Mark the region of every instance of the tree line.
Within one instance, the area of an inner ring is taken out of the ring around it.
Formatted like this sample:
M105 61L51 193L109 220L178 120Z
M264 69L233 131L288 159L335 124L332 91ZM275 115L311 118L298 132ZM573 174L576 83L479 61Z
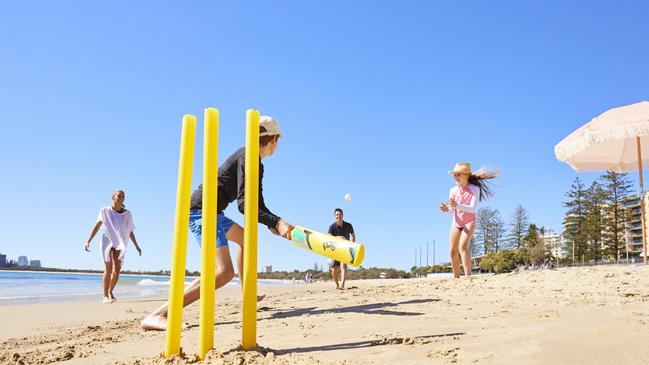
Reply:
M503 219L498 209L488 207L480 208L476 213L476 222L477 226L471 246L471 252L472 256L480 256L498 252L502 250L520 249L526 247L526 239L531 227L536 235L536 225L530 225L530 220L528 210L519 204L514 210L508 222Z
M562 203L566 210L563 222L563 242L567 244L567 261L578 260L582 262L619 261L625 246L625 232L629 226L630 220L639 218L639 210L629 209L628 204L635 196L628 174L609 171L595 179L588 188L580 178L576 177L566 195L567 200ZM518 205L506 223L497 209L486 207L479 209L476 215L477 227L471 246L472 256L485 256L480 268L486 268L490 271L507 271L518 265L526 264L539 265L553 260L551 248L545 244L546 229L531 223L528 212L522 205ZM641 230L638 224L631 229Z
M496 242L491 242L490 249L482 256L479 264L479 268L484 271L499 273L511 271L522 265L527 265L538 266L549 263L553 260L551 247L546 244L544 237L547 233L545 227L539 227L535 224L525 224L529 219L525 210L520 206L517 208L512 221L512 228L509 235L499 244ZM486 242L489 245L488 241L483 241L483 246Z
M619 261L625 246L624 234L626 225L639 214L639 209L635 212L627 207L626 203L635 196L628 174L609 171L598 178L587 187L579 177L575 179L566 195L568 199L564 204L567 209L564 219L564 237L571 243L568 248L571 256L580 261L599 262L603 260Z

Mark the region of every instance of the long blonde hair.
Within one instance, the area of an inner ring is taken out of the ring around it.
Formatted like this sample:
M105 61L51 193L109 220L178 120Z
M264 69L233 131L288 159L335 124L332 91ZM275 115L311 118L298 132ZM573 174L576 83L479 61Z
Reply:
M498 170L485 167L481 167L476 171L471 173L468 180L470 184L478 186L480 190L480 201L485 200L494 195L490 180L500 176L500 171Z

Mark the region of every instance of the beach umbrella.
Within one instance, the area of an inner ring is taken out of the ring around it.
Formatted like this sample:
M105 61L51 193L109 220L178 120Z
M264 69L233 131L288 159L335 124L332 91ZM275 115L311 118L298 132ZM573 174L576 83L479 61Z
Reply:
M619 172L639 171L640 191L641 219L644 263L647 264L647 245L645 221L645 205L643 175L642 171L643 165L649 163L649 154L642 156L642 151L649 152L649 101L645 101L612 109L596 117L586 124L576 130L555 146L555 154L558 160L566 163L577 172L588 172L608 170Z

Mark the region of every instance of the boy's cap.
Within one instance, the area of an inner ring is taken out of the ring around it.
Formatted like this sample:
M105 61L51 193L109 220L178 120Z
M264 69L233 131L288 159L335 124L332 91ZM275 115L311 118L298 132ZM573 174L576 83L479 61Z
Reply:
M260 136L273 136L277 135L281 137L279 125L277 121L273 118L269 116L260 116L259 126L264 128L265 130L264 132L260 132Z

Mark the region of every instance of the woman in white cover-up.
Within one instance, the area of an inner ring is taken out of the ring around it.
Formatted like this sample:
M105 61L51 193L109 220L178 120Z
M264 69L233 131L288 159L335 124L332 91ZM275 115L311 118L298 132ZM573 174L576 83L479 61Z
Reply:
M113 205L101 208L95 225L92 230L88 239L84 246L84 250L89 252L89 247L92 240L97 233L100 227L102 227L101 254L105 266L105 270L103 276L103 303L111 303L116 301L113 291L117 283L130 238L141 257L142 251L138 244L134 234L134 227L132 215L130 211L125 209L124 201L125 197L125 193L121 190L116 190L112 195Z

